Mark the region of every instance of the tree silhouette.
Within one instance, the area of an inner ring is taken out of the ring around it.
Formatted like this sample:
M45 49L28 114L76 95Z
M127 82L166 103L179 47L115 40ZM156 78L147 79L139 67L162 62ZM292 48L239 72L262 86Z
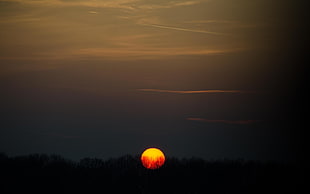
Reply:
M132 156L128 155L121 157L104 160L97 158L85 158L77 162L66 159L58 155L34 154L26 156L10 157L3 153L0 153L0 176L1 182L0 193L23 193L27 192L34 193L92 193L96 192L107 193L215 193L295 193L301 190L305 183L302 173L305 168L297 164L283 164L271 162L265 162L237 160L206 161L199 158L182 159L172 158L166 158L166 162L161 168L154 170L149 170L143 167L138 156Z

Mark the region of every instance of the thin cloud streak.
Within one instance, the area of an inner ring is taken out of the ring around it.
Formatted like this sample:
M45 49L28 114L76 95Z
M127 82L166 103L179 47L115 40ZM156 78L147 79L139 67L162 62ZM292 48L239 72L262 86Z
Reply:
M168 1L164 3L160 3L160 2L156 4L142 4L138 6L136 6L140 9L146 10L144 9L150 10L163 9L167 9L177 7L186 6L190 6L199 4L203 2L202 0L195 0L193 1L186 1L180 2L170 1L170 2Z
M170 90L154 89L137 89L138 91L149 92L166 93L183 94L193 94L210 93L246 93L246 91L238 90Z
M96 57L108 57L118 59L128 59L127 57L135 59L148 58L152 58L180 56L184 56L193 55L191 56L200 55L211 55L220 54L239 51L237 50L219 50L221 49L215 50L209 49L184 48L162 48L164 47L153 48L141 46L135 47L134 46L130 48L117 48L113 49L109 48L94 48L80 49L67 52L67 57L85 57L89 56ZM61 53L58 54L61 55Z
M181 31L189 32L200 33L208 34L217 35L227 35L229 34L215 32L211 31L199 30L184 28L175 27L171 26L166 26L154 24L140 24L140 25L152 27L164 29L174 30Z
M37 5L44 6L65 6L63 7L70 6L81 6L88 7L107 8L115 8L131 10L135 10L135 8L129 4L140 2L140 0L128 0L108 1L92 1L88 0L82 1L72 1L52 0L39 0L41 1L35 0L11 0L11 2L17 2L23 4L27 4L34 5L39 6ZM1 3L2 0L0 0Z
M88 11L89 14L98 14L98 12L94 11Z
M228 24L226 23L230 24L233 23L237 23L237 21L227 20L194 20L190 21L185 21L184 23L198 24L202 24L217 23L223 23Z
M256 123L261 121L259 120L214 120L202 118L196 118L188 117L190 118L186 118L186 120L202 122L211 123L218 123L231 124L242 125L246 125Z
M28 23L39 22L43 20L41 18L37 18L25 16L21 16L19 17L15 17L9 18L5 20L0 20L0 24L18 23Z
M188 48L165 48L163 47L153 48L141 46L135 47L134 46L130 48L125 47L119 48L95 48L73 49L63 49L55 50L47 52L34 52L25 56L0 56L0 60L40 60L47 59L52 60L75 59L80 58L84 59L90 57L107 58L115 60L128 60L151 59L156 59L166 57L186 56L209 55L215 55L227 53L237 52L242 49L230 50L225 50L217 49L219 50L205 49L199 49L187 47Z
M74 1L52 0L39 0L41 1L35 0L10 0L10 2L16 2L24 4L36 5L47 6L83 6L87 7L108 8L112 8L123 9L127 10L136 11L148 9L150 10L157 9L166 9L175 7L196 5L204 1L201 0L197 0L178 2L173 1L163 2L158 2L154 1L154 3L150 2L146 2L142 0L112 0L114 1L108 0L104 0L98 1L94 0ZM7 0L0 0L0 2L7 2Z
M227 26L225 27L236 28L254 28L263 26L266 24L260 23L254 23L256 24L251 23L247 23L239 21L233 20L193 20L191 21L186 21L183 23L188 24L197 24L201 25L212 24L221 24Z

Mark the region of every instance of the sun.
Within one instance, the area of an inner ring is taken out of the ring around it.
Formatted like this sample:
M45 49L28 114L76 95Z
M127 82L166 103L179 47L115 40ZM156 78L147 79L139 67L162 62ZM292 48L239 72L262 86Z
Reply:
M160 149L156 148L148 148L142 153L141 158L142 163L145 168L150 169L157 169L161 167L164 164L165 160L165 156L163 152Z

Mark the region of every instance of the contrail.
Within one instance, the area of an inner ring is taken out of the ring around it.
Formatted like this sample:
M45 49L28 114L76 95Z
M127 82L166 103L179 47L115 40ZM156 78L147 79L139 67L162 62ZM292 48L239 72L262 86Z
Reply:
M200 33L208 34L217 35L227 35L227 34L215 32L202 30L195 30L191 29L183 28L168 26L159 25L153 24L139 24L141 25L153 27L165 29L167 29L181 31L191 32Z

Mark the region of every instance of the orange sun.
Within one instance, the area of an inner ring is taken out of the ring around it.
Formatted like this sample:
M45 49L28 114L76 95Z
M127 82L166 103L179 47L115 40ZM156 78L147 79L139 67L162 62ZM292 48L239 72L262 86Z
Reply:
M148 148L142 153L141 158L142 163L145 168L152 169L157 169L161 167L164 163L165 162L165 158L164 153L160 150L156 148Z

